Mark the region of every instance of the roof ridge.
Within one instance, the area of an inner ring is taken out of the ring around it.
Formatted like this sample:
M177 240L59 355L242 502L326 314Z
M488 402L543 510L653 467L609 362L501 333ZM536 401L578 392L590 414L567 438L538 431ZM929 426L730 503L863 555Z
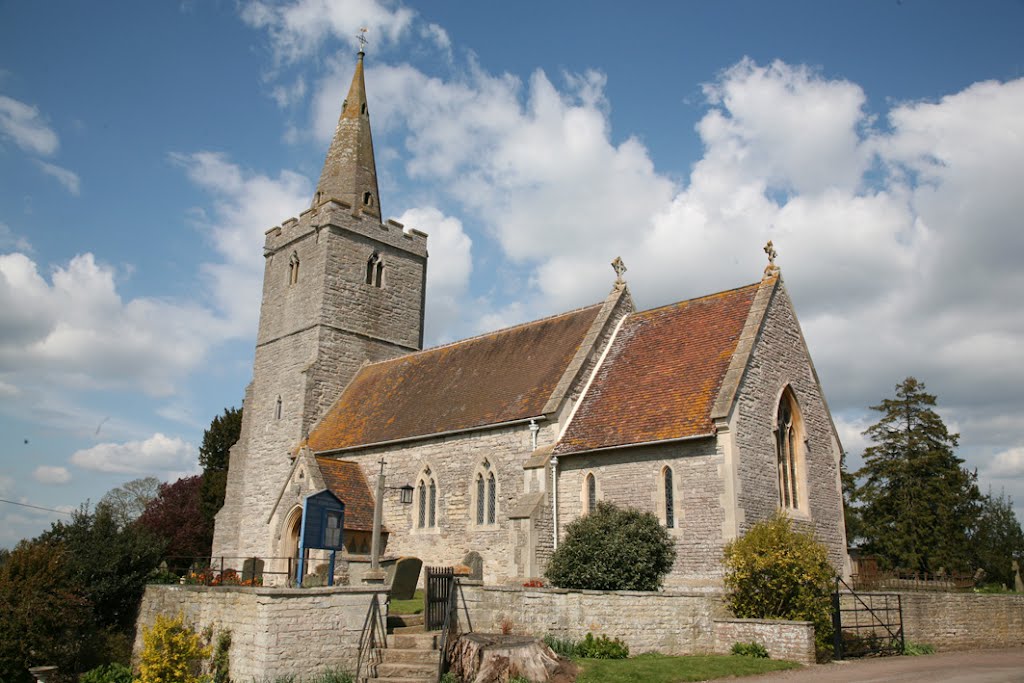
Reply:
M762 281L719 291L700 296L669 303L640 311L633 312L630 316L637 316L658 311L670 307L698 301L736 292L747 289L760 286Z
M556 319L575 314L594 308L604 306L604 301L584 306L559 313L501 328L469 337L412 352L389 359L384 359L366 364L365 367L407 359L442 349L448 348L469 342Z

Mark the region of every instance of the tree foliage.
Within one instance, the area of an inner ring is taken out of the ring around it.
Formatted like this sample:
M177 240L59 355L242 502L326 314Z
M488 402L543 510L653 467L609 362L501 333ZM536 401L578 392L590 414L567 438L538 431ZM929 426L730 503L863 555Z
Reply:
M199 450L199 462L203 470L200 498L202 515L208 526L212 529L214 516L224 504L230 448L238 441L241 431L242 409L226 407L223 414L213 418L209 427L204 433L203 440Z
M855 493L865 550L878 555L890 566L931 573L941 569L968 569L972 559L970 535L978 515L981 498L976 482L976 474L966 470L954 451L960 435L949 433L943 421L935 411L936 397L925 392L925 385L911 376L896 386L895 398L885 400L871 409L882 413L881 419L864 432L874 443L864 451L864 466L855 474L861 483Z
M122 527L134 521L142 514L149 502L157 496L160 480L155 477L146 477L132 480L110 490L100 499L97 508L106 507L110 509L115 521Z
M593 513L580 518L568 525L565 537L552 557L545 576L557 587L567 588L606 590L630 590L653 591L660 587L665 576L671 569L676 555L672 539L653 514L631 509L621 509L612 504L601 502Z
M212 543L212 529L203 518L200 509L200 494L202 478L199 474L191 477L182 478L172 483L161 485L157 496L146 508L136 524L160 539L165 543L165 557L198 557L209 556Z
M1011 499L1001 492L997 497L990 493L983 499L972 540L977 565L985 570L987 582L1014 587L1014 574L1011 563L1015 560L1024 568L1024 533L1014 512Z
M771 518L754 525L740 538L727 544L724 550L725 580L728 606L737 618L805 620L813 622L819 651L827 651L832 638L831 595L836 571L829 562L825 546L815 540L811 534L794 529L791 520L780 512Z
M143 629L143 647L140 657L140 683L200 683L200 663L211 655L211 648L203 644L202 638L184 620L183 615L179 613L174 619L158 613L152 627Z

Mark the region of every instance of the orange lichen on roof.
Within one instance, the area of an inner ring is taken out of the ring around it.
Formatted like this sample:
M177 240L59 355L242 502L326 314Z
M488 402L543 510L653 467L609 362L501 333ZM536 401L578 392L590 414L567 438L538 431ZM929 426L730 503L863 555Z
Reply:
M354 531L372 531L374 506L374 500L362 469L356 462L317 456L316 460L328 489L345 504L344 529Z
M481 427L542 415L545 405L601 309L600 304L575 311L363 367L331 409L309 435L308 445L316 453Z
M714 434L710 413L741 335L759 284L749 286L678 303L630 315L623 324L599 371L567 430L554 449L560 455L605 448Z

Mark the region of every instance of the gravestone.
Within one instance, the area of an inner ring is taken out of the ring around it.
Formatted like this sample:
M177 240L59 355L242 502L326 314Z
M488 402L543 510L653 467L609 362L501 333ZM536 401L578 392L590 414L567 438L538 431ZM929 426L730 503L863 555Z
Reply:
M1015 559L1012 563L1012 568L1014 572L1015 576L1014 575L1015 591L1018 592L1024 592L1024 581L1022 579L1019 562Z
M390 582L391 600L408 600L413 598L418 581L422 566L422 561L415 557L400 557L394 565Z
M242 571L242 581L261 582L263 578L264 560L257 558L249 558L244 561Z
M483 561L481 555L475 551L471 551L466 554L462 561L462 564L470 568L470 572L468 578L472 580L483 580Z

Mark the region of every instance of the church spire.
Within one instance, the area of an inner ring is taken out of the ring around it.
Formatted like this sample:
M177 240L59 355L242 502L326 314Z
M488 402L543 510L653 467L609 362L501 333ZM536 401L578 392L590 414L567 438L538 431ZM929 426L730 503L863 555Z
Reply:
M377 179L364 79L363 62L365 54L361 47L349 92L344 102L335 133L326 157L323 169L312 204L313 209L329 199L338 199L377 217L381 217Z

